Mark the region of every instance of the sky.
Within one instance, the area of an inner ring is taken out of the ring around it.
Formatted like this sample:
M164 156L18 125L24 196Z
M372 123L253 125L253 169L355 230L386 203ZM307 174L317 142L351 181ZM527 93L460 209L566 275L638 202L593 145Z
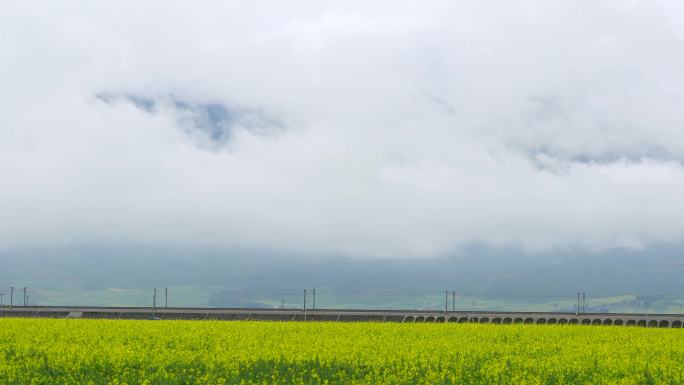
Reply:
M566 248L587 249L684 241L684 6L678 0L468 1L206 1L193 4L177 1L0 1L0 250L30 247L56 248L79 243L173 243L186 246L255 247L308 255L335 254L353 257L422 258L444 256L474 243L535 253Z

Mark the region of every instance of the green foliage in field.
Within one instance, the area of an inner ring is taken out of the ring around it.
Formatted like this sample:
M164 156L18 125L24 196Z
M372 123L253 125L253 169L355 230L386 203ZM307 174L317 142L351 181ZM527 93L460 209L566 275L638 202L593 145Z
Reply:
M684 330L611 327L453 324L293 323L185 321L43 320L0 319L0 384L360 384L684 384Z

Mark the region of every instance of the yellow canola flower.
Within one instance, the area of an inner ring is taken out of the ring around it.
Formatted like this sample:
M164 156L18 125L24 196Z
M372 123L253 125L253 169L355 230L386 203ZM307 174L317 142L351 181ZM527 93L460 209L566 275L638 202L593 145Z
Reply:
M573 384L684 384L684 330L622 327L449 324L316 323L195 321L158 321L14 319L0 319L0 384L303 384L524 384Z

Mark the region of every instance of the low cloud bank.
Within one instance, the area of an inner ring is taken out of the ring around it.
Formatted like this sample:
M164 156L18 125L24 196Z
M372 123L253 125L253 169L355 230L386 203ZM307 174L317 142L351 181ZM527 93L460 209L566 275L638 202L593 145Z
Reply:
M600 247L682 241L684 233L684 10L678 2L567 1L563 4L532 0L514 3L493 0L482 2L389 2L372 5L349 1L325 6L315 2L293 7L263 1L252 4L213 2L191 7L175 2L61 4L27 1L7 7L0 19L0 247L72 244L82 242L159 242L281 249L305 254L336 253L354 256L423 257L444 255L473 242L532 251L569 247Z

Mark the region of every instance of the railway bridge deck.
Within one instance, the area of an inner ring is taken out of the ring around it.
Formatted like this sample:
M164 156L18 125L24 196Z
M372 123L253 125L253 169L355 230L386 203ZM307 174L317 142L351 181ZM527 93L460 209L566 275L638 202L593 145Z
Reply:
M252 320L275 321L318 321L351 322L369 321L375 322L426 323L482 323L505 324L542 324L599 325L682 328L684 324L684 315L680 314L591 313L542 312L498 312L448 311L380 310L326 309L307 310L297 309L231 308L160 308L154 309L147 307L16 307L0 309L0 317L60 318L113 319L144 319L167 320L175 319L196 320Z

